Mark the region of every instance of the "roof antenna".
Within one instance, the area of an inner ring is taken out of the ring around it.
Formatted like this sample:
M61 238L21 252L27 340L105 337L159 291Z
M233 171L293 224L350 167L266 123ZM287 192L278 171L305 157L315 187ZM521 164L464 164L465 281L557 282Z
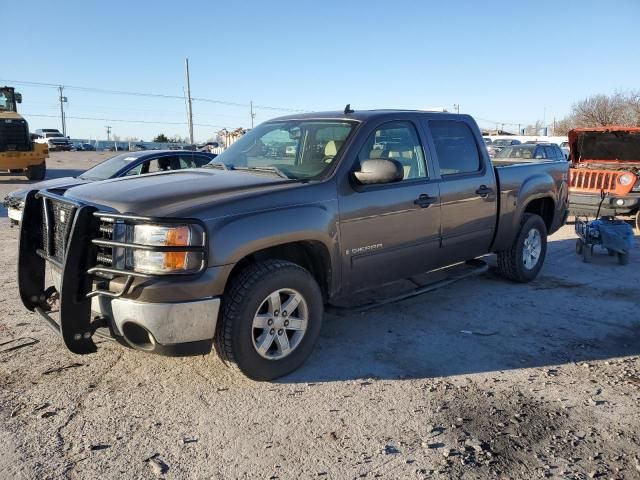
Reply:
M351 110L350 104L347 104L344 110L344 114L350 114L355 112L352 108Z

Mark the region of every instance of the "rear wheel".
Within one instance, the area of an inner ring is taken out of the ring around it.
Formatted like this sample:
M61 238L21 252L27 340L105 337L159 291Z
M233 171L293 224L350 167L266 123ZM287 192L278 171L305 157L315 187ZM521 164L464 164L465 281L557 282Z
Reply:
M46 163L44 162L40 164L28 167L26 171L26 176L28 180L39 181L44 180L46 173Z
M618 253L617 255L618 263L621 265L627 265L629 262L629 252L624 252L626 253Z
M323 312L322 294L316 281L308 271L293 263L279 260L268 260L247 267L233 279L223 301L223 313L216 336L216 349L223 360L254 380L271 380L287 374L298 368L309 356L319 335Z
M528 282L534 279L538 274L543 265L547 247L547 231L546 226L542 218L536 214L526 213L523 216L518 234L512 246L507 250L498 253L498 269L501 275L508 279L519 282Z

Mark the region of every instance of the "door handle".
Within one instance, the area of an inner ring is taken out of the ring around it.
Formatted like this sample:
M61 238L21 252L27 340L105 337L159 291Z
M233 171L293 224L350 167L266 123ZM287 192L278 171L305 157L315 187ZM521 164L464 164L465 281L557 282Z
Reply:
M426 208L430 206L432 204L437 203L438 200L437 197L432 197L426 194L421 194L415 201L414 199L414 203L422 208Z
M492 192L493 194L493 189L490 188L485 185L481 185L476 191L476 195L477 194L482 198L487 198Z

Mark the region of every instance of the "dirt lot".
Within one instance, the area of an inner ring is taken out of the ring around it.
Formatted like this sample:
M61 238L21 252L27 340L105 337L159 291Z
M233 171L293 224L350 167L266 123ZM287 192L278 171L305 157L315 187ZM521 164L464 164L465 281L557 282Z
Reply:
M27 312L18 299L15 270L18 230L9 228L5 209L0 211L0 478L365 478L640 478L640 302L638 293L640 248L635 247L628 267L601 253L587 266L575 255L572 227L568 226L552 237L545 266L538 280L525 286L505 282L490 272L447 288L363 313L327 314L316 350L303 369L275 383L255 383L239 376L214 357L166 358L130 351L109 342L100 343L98 353L88 356L71 355L35 315ZM107 154L53 153L48 177L66 175L88 167ZM0 197L27 182L13 177L0 177Z

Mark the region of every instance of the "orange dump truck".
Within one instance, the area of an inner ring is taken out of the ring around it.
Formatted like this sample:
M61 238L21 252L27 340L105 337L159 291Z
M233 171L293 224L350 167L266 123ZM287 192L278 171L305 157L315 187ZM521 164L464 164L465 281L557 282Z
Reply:
M570 157L571 166L570 171L569 208L571 214L595 216L601 199L602 189L608 194L602 204L601 215L617 215L634 220L636 229L640 230L640 128L634 127L611 126L612 127L579 128L569 131Z

